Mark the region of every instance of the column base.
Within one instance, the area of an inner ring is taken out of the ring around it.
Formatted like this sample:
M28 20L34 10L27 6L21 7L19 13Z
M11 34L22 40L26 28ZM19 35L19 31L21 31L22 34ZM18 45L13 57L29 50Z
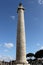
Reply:
M28 64L28 62L26 61L16 61L16 64Z
M21 63L23 64L13 64L16 65L31 65L29 64Z
M29 64L28 63L27 61L23 62L22 60L22 62L18 61L15 61L13 65L31 65Z

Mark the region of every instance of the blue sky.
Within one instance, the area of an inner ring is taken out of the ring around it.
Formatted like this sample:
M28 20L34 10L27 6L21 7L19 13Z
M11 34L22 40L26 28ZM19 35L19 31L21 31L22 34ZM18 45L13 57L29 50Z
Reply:
M26 53L30 53L30 52L34 53L39 50L42 49L43 49L43 0L0 0L0 58L2 59L6 58L5 59L7 58L7 61L10 56L10 59L15 59L16 57L16 37L17 33L16 35L17 31L17 24L18 20L17 13L17 8L20 2L22 2L25 9L25 22L26 36Z

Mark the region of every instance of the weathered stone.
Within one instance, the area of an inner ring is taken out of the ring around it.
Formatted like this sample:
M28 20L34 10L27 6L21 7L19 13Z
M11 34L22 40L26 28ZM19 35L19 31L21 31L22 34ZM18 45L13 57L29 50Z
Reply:
M25 34L25 30L24 17L24 8L21 3L18 8L18 12L17 10L18 14L18 21L17 34L17 38L16 51L16 63L27 63L26 58L26 43Z

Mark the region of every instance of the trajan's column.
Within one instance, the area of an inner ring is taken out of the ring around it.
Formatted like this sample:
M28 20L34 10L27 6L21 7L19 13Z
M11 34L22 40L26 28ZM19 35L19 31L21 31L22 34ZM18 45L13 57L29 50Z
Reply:
M18 16L18 22L17 33L17 37L16 50L16 63L19 64L23 63L27 63L26 58L26 43L25 34L25 30L24 17L24 8L22 4L20 3L17 10Z

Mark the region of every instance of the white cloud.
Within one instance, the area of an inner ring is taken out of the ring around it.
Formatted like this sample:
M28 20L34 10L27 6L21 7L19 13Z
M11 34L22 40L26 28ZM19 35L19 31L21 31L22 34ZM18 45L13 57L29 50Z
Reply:
M43 0L38 0L38 2L40 5L43 4Z
M11 60L9 56L3 56L3 58L1 58L5 61L10 61Z
M39 49L43 49L43 45L42 45L39 43L37 43L37 45Z
M40 43L37 43L37 46L40 46Z
M0 48L2 46L1 42L0 44Z
M5 48L4 52L8 52L10 50L6 49Z
M40 49L43 49L43 47L42 45Z
M15 59L13 58L15 57L10 56L6 56L2 55L0 57L0 61L4 61L2 60L7 61L8 61L8 62Z
M10 17L13 21L15 18L15 16L10 16Z
M7 48L11 48L15 45L12 43L6 43L3 45Z

